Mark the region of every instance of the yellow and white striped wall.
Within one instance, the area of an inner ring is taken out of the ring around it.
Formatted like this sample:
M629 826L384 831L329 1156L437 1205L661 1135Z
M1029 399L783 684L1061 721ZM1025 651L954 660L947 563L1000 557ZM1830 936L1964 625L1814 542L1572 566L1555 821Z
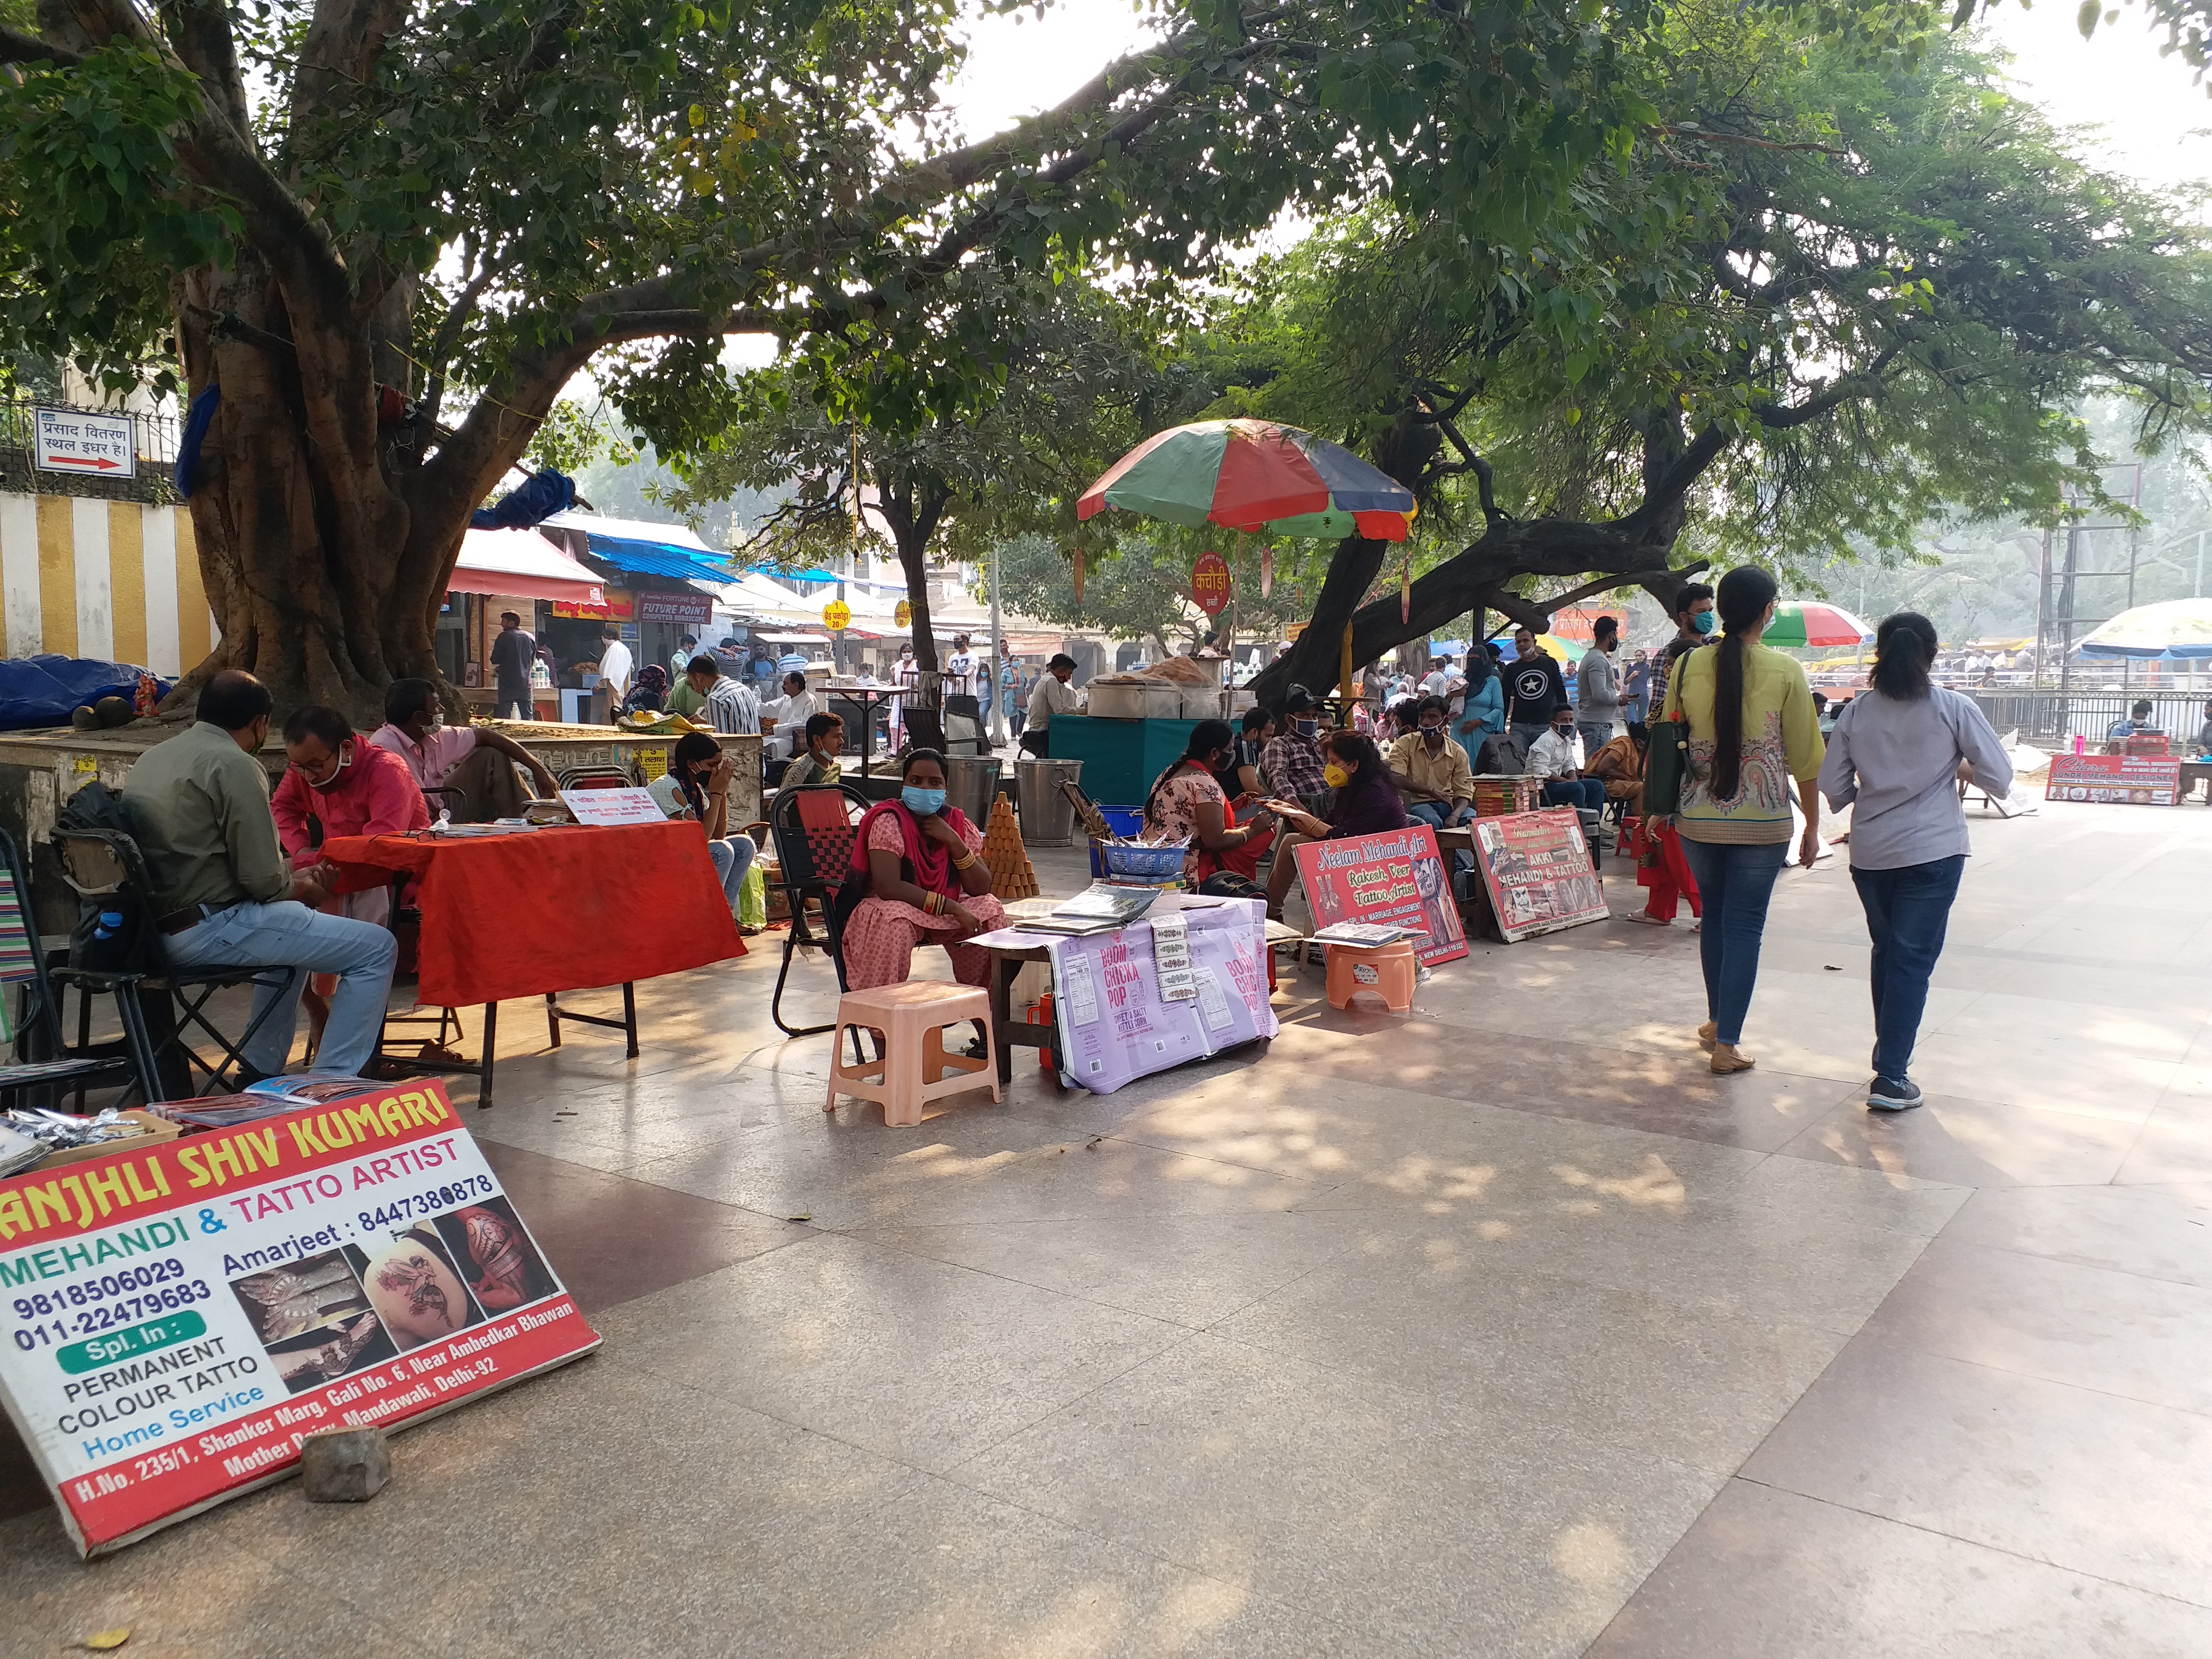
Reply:
M174 678L204 658L219 633L205 598L189 513L180 507L58 496L0 493L0 611L4 612L5 656L16 659L43 653L140 665L164 678Z

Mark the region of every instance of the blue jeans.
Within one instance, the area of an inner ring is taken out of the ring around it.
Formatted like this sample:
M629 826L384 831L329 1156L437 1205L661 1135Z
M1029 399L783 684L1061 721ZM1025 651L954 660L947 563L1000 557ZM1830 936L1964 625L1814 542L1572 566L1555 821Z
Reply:
M1784 842L1747 845L1701 842L1683 836L1680 844L1699 889L1704 908L1700 945L1709 1016L1717 1025L1717 1041L1732 1047L1739 1042L1756 981L1765 922L1772 889L1790 849Z
M718 840L710 839L708 843L710 858L731 910L735 911L744 879L756 856L758 849L748 836L736 835Z
M1474 816L1470 809L1463 807L1454 809L1449 803L1425 801L1407 803L1405 809L1410 819L1434 829L1447 828L1454 822L1465 823ZM1469 870L1474 866L1471 852L1455 851L1450 855L1455 870Z
M296 901L267 903L240 902L167 939L171 963L183 969L285 965L295 969L285 985L257 987L252 1005L253 1036L241 1048L246 1060L258 1071L273 1075L283 1070L295 1035L297 1004L309 973L337 974L339 981L315 1062L317 1072L342 1075L361 1075L377 1048L396 956L396 939L380 926L316 911Z
M1602 813L1606 802L1605 785L1601 779L1587 778L1547 780L1542 786L1543 800L1547 805L1571 805Z
M1966 854L1893 869L1851 871L1861 899L1872 944L1870 977L1876 1032L1872 1066L1878 1079L1892 1082L1907 1081L1932 969L1944 945L1948 913L1961 881Z

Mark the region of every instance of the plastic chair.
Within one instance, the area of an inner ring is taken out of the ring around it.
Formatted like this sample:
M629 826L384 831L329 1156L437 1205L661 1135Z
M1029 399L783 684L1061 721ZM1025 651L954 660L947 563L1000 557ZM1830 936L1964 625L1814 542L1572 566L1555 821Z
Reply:
M1379 996L1391 1012L1402 1012L1410 1010L1419 966L1413 942L1401 939L1383 945L1370 947L1336 944L1326 944L1327 962L1326 997L1331 1007L1348 1009L1354 996L1363 992Z
M988 994L985 989L933 981L910 981L904 983L845 993L840 998L824 1111L834 1111L840 1093L881 1103L886 1127L918 1127L927 1102L954 1093L988 1085L995 1104L1000 1098ZM943 1029L971 1020L982 1024L984 1054L978 1060L944 1051ZM842 1044L846 1030L869 1030L878 1036L880 1058L848 1067L842 1060Z

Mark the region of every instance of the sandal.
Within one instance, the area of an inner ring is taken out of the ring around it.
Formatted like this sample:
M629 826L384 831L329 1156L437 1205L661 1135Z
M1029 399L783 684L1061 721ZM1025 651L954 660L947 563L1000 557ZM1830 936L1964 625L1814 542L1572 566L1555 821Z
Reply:
M1626 919L1631 921L1664 927L1671 927L1671 920L1656 917L1644 910L1627 912Z

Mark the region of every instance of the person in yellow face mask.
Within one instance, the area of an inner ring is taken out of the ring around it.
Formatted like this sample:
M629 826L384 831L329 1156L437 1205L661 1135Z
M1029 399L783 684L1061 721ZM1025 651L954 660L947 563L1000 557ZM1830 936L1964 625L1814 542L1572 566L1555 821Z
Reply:
M1297 874L1294 848L1303 841L1345 838L1403 829L1410 822L1403 803L1372 738L1346 730L1331 732L1322 744L1322 781L1332 793L1325 820L1289 801L1272 800L1267 803L1288 832L1279 837L1268 882L1267 915L1279 921L1289 889Z

